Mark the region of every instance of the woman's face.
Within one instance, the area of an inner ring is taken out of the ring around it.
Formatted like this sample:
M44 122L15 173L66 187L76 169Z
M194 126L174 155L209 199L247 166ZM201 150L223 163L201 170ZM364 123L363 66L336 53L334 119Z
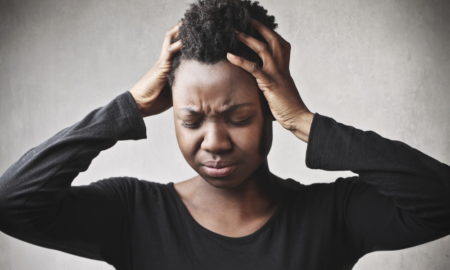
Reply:
M226 61L222 61L212 65L207 65L194 60L182 60L175 74L175 80L172 88L174 120L178 144L185 159L196 172L206 181L215 187L224 188L237 187L250 177L266 160L272 141L272 120L264 115L260 99L260 93L255 80L250 74Z

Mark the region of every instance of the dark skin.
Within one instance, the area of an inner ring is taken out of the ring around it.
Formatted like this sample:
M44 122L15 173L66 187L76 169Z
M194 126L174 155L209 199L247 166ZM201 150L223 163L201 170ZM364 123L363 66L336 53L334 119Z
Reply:
M173 106L173 110L176 134L179 147L187 162L199 174L189 179L175 183L175 188L195 220L204 227L219 234L231 237L241 237L253 233L266 223L278 206L281 190L277 188L276 181L284 181L271 173L267 163L267 157L272 141L272 121L275 120L301 140L307 142L313 116L301 99L289 72L290 45L278 34L255 20L251 23L268 42L269 46L243 33L236 33L237 37L260 56L264 63L260 69L256 64L234 55L228 54L226 59L213 65L206 65L193 60L183 60L175 73L175 81L172 87L172 99L168 99L163 91L173 55L182 48L181 41L170 43L178 35L179 23L167 32L159 59L152 68L130 91L144 117L160 113ZM230 161L231 172L224 176L211 175L204 162ZM263 111L262 105L259 97L261 93L268 103L273 117Z
M175 83L172 88L174 119L177 139L181 151L186 160L199 175L174 185L194 218L202 225L211 230L227 236L238 236L247 235L261 226L271 216L277 202L275 188L269 186L276 177L271 174L267 166L267 154L271 141L272 121L264 115L258 95L259 90L252 76L240 68L226 61L209 66L195 61L184 61L177 70ZM231 161L235 164L235 171L227 177L210 177L204 169L203 162L216 159ZM268 138L265 142L261 141L263 137ZM227 113L220 113L228 109ZM263 127L269 124L269 128Z

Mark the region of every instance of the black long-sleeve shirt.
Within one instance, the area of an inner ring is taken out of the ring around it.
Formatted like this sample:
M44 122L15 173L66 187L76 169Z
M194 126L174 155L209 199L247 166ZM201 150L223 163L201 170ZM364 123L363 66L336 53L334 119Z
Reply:
M27 152L4 172L0 179L0 230L16 238L38 245L93 259L103 260L119 269L141 270L146 269L236 269L350 269L364 254L378 250L392 250L410 247L448 235L450 231L450 167L401 142L387 139L372 131L364 131L340 123L329 117L314 113L306 154L306 166L313 169L333 170L350 170L359 176L339 178L333 183L302 184L292 179L283 180L284 200L273 216L258 231L243 237L227 237L208 230L195 221L174 189L173 182L165 184L128 177L112 177L81 186L70 186L76 175L88 168L91 162L101 151L111 147L120 140L136 140L146 138L146 126L129 91L119 95L106 105L91 112L79 122L62 130L52 137Z

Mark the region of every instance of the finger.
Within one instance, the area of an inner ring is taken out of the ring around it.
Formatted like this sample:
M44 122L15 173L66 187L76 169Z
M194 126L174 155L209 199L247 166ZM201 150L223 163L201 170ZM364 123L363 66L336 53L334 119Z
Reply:
M273 54L274 58L277 63L285 63L284 67L289 66L290 43L288 42L276 32L266 26L257 20L250 18L250 21L252 25L264 38L269 44Z
M252 18L250 18L250 22L255 29L260 33L269 44L276 43L288 43L284 38L275 31L269 28L265 25L257 20Z
M166 32L163 46L164 44L167 48L169 46L173 39L174 39L178 36L180 25L181 27L181 23L178 23L175 25L170 29Z
M266 26L262 23L255 19L251 18L250 17L250 22L255 29L262 34L262 36L267 40L265 41L271 42L275 41L278 38L276 33L272 30Z
M266 75L256 63L247 60L231 53L227 53L227 59L233 64L242 68L251 74L258 80L262 82L267 82L269 81L267 76Z
M182 24L181 20L180 22L179 22L174 26L176 29L175 36L174 34L174 39L177 39L179 35L179 31Z
M267 44L251 36L241 32L237 31L235 31L238 39L254 51L260 56L263 61L263 67L268 66L269 68L274 66L273 65L273 61L272 56Z
M173 55L183 47L182 41L180 40L177 41L173 43L169 46L168 51L169 51L171 55Z
M169 47L172 42L172 40L176 38L178 36L180 25L181 27L181 22L179 22L168 31L166 32L162 47L163 50L168 50Z

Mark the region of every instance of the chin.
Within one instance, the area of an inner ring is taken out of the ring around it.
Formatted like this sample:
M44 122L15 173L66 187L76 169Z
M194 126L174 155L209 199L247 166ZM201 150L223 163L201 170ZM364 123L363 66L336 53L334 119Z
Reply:
M262 161L259 166L255 166L255 164L240 164L236 170L225 176L220 177L216 177L209 174L205 171L200 168L196 168L196 170L202 180L207 182L211 186L220 189L225 189L229 190L236 189L244 185L250 181L260 178L261 176L257 174L264 172L266 167L266 163ZM254 169L250 169L250 167ZM246 169L243 168L246 167Z
M223 189L233 189L238 187L246 181L241 179L237 180L231 177L217 178L201 176L204 181L205 181L212 186L216 188Z

